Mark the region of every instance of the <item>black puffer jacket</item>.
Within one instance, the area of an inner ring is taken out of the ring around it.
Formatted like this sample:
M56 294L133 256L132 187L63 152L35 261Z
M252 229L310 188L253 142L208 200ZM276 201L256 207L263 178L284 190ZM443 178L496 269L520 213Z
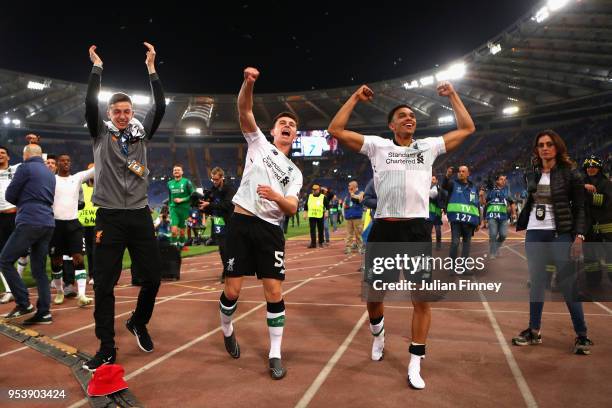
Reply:
M552 169L550 174L551 184L551 191L556 229L556 233L586 234L585 199L584 183L581 175L576 169L571 169L567 166L557 165ZM526 174L527 188L529 196L517 222L517 232L527 228L534 200L533 194L536 192L541 176L539 169L534 170L536 171Z

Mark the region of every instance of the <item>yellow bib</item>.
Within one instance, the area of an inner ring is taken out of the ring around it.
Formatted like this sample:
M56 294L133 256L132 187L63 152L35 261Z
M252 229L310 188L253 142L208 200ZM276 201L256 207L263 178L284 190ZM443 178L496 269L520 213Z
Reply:
M93 188L94 187L90 187L87 183L83 183L82 186L85 207L81 210L79 212L78 218L82 226L87 227L95 226L96 218L96 214L98 207L94 206L92 202Z
M323 218L324 210L324 199L325 195L321 194L317 197L310 193L307 204L308 208L308 218Z

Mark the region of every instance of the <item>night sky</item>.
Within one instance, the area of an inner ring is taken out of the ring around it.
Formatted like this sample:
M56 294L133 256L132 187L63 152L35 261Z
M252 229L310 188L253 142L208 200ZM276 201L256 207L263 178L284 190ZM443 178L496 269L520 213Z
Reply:
M259 68L262 73L255 92L296 91L353 85L402 76L450 62L479 46L509 26L539 3L533 0L373 1L370 6L357 6L358 2L329 1L217 1L214 6L181 1L140 3L105 0L70 5L47 2L22 1L17 5L3 4L0 16L0 68L86 83L90 65L87 52L88 45L96 44L105 68L104 85L143 90L147 85L144 40L153 43L157 50L157 67L167 92L203 93L237 93L241 84L243 67L251 65Z

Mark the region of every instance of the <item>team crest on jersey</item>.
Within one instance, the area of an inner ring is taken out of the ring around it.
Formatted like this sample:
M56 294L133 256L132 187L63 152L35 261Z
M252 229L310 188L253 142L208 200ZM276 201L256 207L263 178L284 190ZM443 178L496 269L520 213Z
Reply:
M274 155L278 155L279 154L277 150L273 149L272 148L272 152Z

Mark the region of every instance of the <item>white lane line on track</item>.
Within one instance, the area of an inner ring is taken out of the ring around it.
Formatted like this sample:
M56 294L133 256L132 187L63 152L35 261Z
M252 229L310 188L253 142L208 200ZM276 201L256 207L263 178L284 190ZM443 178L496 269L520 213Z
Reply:
M342 304L328 303L306 302L285 302L286 305L303 306L328 307L355 307L364 308L366 304ZM436 307L432 307L431 310L435 312L455 312L486 313L487 311L483 309L455 308ZM181 297L183 298L174 299L175 301L190 302L218 303L218 299L200 299ZM518 314L529 314L529 311L507 310L491 309L495 313ZM608 313L584 313L585 316L602 317L612 317L612 315ZM569 316L569 312L548 312L544 311L543 315L560 316ZM393 306L385 305L385 308L393 309L412 310L413 306ZM261 301L247 300L241 300L242 303L253 303L257 304Z
M218 327L163 355L124 377L126 381L131 379L156 366L162 363L168 359L181 352L215 334L221 331L221 327L219 325ZM305 285L305 284L315 280L325 279L337 276L342 276L359 273L357 272L345 274L333 275L320 278L309 278L302 280L298 280L290 282L285 282L285 284L300 282L283 293L285 295ZM236 322L250 315L265 306L267 302L263 302L232 320ZM88 400L85 398L69 406L68 408L75 408L83 406L87 404ZM337 265L344 263L340 262ZM261 288L261 285L256 286Z
M537 408L538 406L532 393L523 374L506 341L496 318L483 294L479 293L484 307L491 325L494 331L505 358L519 389L527 407L530 408Z
M218 327L172 350L167 353L125 376L125 380L128 381L133 378L162 363L177 354L204 340L209 337L221 331L221 327L219 325ZM266 302L260 302L259 305L233 319L234 323L250 315L256 311L266 306ZM69 406L68 408L73 408L82 407L88 403L87 397ZM285 294L297 289L314 279L310 278L306 280L286 291Z
M59 339L95 326L95 323L91 323L91 324L66 332L56 336L50 336L54 339ZM192 290L178 295L165 298L156 302L155 305L167 302L171 300L192 294ZM26 346L0 354L0 358L16 353L20 351L30 348ZM125 312L115 316L115 320L121 317L123 317L133 312L131 311ZM131 301L116 302L116 304L121 303L129 303L135 301L129 300Z
M369 314L365 311L354 326L351 331L340 346L328 361L326 364L295 406L297 408L306 408L317 393L337 363L348 348L359 330L367 320Z

